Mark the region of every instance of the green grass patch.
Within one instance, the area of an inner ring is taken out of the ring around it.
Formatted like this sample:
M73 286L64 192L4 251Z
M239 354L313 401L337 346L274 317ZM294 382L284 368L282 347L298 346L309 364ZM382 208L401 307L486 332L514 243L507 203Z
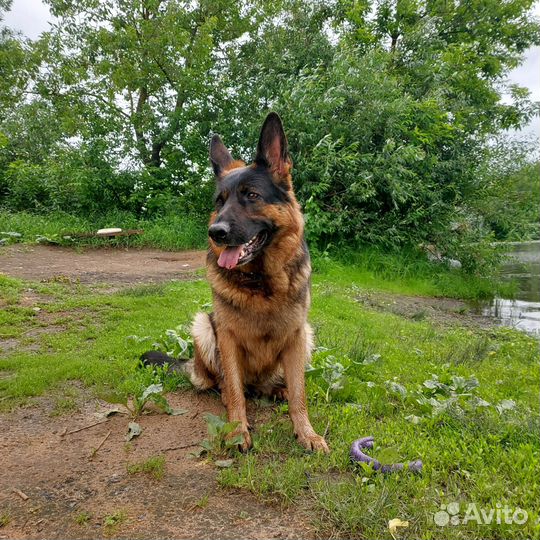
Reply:
M53 389L60 391L66 381L77 380L94 389L96 393L111 400L124 402L140 386L139 373L135 370L140 354L150 348L148 340L137 341L129 338L134 335L158 338L167 328L175 328L179 322L188 323L193 313L211 298L205 281L197 280L190 282L176 282L166 285L166 295L131 295L120 292L113 295L99 295L80 285L59 284L46 289L53 300L43 306L39 313L30 308L12 307L20 314L16 317L6 317L0 325L2 337L19 340L19 345L0 359L0 373L16 374L5 379L0 377L0 407L6 408ZM47 332L44 319L63 324ZM39 284L33 284L32 289L39 290Z
M10 523L11 519L9 512L5 511L7 512L4 512L0 513L0 528L2 528L6 526Z
M89 523L92 518L92 514L90 512L86 511L81 511L76 515L74 519L75 523L76 523L81 526L86 525Z
M507 282L503 282L498 279L496 269L488 276L484 276L467 273L460 269L452 269L442 263L430 262L421 250L411 248L388 252L372 246L365 246L357 250L337 251L333 257L316 254L313 258L313 267L315 274L326 276L333 285L368 288L402 294L447 297L466 299L478 299L489 298L497 294L509 298L514 294L515 286Z
M127 472L132 475L134 474L143 473L147 474L157 480L161 480L164 476L165 472L165 457L160 455L161 456L152 456L145 461L129 464L127 466Z
M60 212L53 212L45 214L36 214L25 212L14 213L4 210L0 210L0 231L20 233L22 237L9 240L35 244L41 236L63 244L77 246L107 246L154 247L166 250L174 250L204 248L207 242L206 222L207 218L178 213L153 218L152 220L140 219L130 213L117 211L106 214L87 217L76 216ZM144 234L126 237L75 239L71 241L62 239L64 234L94 232L99 228L118 227L124 229L144 229Z
M105 516L103 520L103 525L107 534L111 534L115 532L117 528L127 520L127 514L123 511L119 510Z

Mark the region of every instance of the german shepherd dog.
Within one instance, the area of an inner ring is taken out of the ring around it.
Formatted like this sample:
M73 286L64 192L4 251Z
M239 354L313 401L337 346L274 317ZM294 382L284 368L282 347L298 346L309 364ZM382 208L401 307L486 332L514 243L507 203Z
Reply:
M298 442L307 449L328 452L326 441L314 431L307 414L304 377L305 364L309 361L313 342L311 328L307 322L307 314L310 302L310 257L304 237L303 217L293 191L288 144L279 115L270 112L263 124L254 161L250 166L233 158L218 135L213 136L210 146L210 158L216 178L215 209L210 218L207 272L213 295L214 313L197 313L192 327L195 355L189 370L192 382L199 389L219 388L230 421L238 422L237 433L243 436L242 450L247 450L251 445L246 409L245 390L251 388L263 394L288 400L290 414Z

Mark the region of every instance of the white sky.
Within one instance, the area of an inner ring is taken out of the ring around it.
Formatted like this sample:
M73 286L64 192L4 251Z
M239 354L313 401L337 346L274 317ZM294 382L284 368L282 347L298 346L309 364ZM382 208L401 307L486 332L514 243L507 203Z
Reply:
M11 11L6 14L4 23L10 27L21 32L31 39L37 38L41 32L49 29L48 22L51 18L48 8L41 0L14 0ZM522 86L529 88L533 100L540 101L540 47L532 47L527 53L523 64L509 74L509 80ZM537 137L540 135L540 118L536 117L523 131L520 135L529 136L533 135ZM535 16L540 17L540 1L535 4L534 10Z

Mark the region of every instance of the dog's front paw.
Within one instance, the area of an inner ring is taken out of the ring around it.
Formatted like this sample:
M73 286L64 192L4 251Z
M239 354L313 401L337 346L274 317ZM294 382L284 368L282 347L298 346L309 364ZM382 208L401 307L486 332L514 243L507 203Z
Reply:
M238 427L232 434L232 436L239 436L242 438L242 442L238 444L239 451L245 452L249 450L252 446L251 437L247 426L245 427Z
M329 449L327 444L324 438L316 433L311 433L313 434L298 435L298 442L305 448L310 451L320 451L325 453L329 453Z

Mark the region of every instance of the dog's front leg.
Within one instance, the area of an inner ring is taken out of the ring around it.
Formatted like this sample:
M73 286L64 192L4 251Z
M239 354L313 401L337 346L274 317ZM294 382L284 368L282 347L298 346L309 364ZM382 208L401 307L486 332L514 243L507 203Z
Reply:
M245 451L251 447L251 438L248 429L248 424L246 412L246 402L244 392L243 372L240 365L241 351L239 351L232 335L225 333L218 339L218 345L221 357L221 362L223 370L222 400L227 409L229 422L237 422L240 424L234 433L242 435L244 440L240 447Z
M314 431L308 416L305 392L305 361L307 352L306 347L306 337L303 329L298 331L288 343L286 347L282 352L282 361L287 388L289 408L289 412L292 420L295 434L299 443L308 450L314 450L321 451L328 453L329 449L324 439Z

